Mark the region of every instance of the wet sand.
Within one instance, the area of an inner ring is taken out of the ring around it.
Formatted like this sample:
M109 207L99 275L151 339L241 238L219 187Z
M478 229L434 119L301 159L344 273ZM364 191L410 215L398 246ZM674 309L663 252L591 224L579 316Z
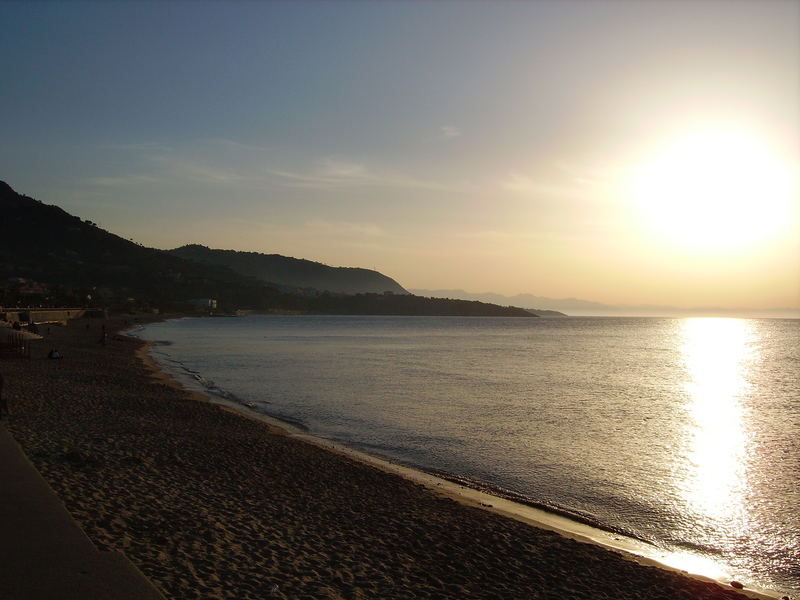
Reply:
M113 333L125 325L123 320L104 321L110 335L106 346L100 344L101 320L72 321L67 327L42 327L46 340L35 344L31 360L4 360L0 363L10 407L9 429L97 547L123 551L169 599L343 598L630 599L744 599L736 590L631 561L620 554L458 502L401 477L284 434L282 430L238 414L180 389L166 377L158 377L140 356L143 342ZM64 359L47 360L46 352L57 347Z

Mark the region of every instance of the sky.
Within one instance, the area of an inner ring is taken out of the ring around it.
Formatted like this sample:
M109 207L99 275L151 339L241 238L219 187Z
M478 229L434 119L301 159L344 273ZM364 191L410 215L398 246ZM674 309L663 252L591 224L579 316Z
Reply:
M194 242L217 248L284 254L334 265L375 268L407 287L579 298L612 304L699 307L800 308L800 1L745 1L330 2L0 2L0 178L19 191L148 246L167 249Z

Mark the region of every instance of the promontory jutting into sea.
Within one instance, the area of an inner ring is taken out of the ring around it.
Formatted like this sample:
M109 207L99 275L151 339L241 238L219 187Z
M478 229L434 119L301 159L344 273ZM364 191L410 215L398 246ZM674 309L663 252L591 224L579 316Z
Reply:
M302 426L312 433L394 461L451 475L650 544L652 556L679 568L716 577L738 575L761 587L788 592L800 588L800 438L800 320L611 318L538 319L429 317L250 316L225 319L184 318L146 326L136 334L154 343L152 355L185 384Z

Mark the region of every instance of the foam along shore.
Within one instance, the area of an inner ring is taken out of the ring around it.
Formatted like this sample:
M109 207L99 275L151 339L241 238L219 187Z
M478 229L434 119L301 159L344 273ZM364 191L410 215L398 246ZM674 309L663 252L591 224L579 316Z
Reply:
M635 561L599 545L606 543L545 513L518 515L504 501L354 451L257 418L251 418L182 390L163 373L154 378L151 361L140 360L145 343L115 333L130 324L121 319L103 322L110 336L103 345L100 321L71 321L67 327L51 327L29 360L8 360L1 365L11 412L8 428L98 548L122 551L169 598L615 598L726 599L746 598L735 589ZM48 361L46 352L56 347L65 358ZM584 543L550 530L554 529L593 543Z

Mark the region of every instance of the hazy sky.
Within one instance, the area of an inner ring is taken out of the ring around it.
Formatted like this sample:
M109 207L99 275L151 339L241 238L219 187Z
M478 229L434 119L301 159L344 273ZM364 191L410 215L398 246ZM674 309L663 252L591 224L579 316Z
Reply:
M216 247L292 255L336 265L374 267L411 288L446 288L584 298L608 303L800 308L800 1L720 2L614 2L246 2L0 3L0 177L16 189L149 246L168 248L194 242Z

